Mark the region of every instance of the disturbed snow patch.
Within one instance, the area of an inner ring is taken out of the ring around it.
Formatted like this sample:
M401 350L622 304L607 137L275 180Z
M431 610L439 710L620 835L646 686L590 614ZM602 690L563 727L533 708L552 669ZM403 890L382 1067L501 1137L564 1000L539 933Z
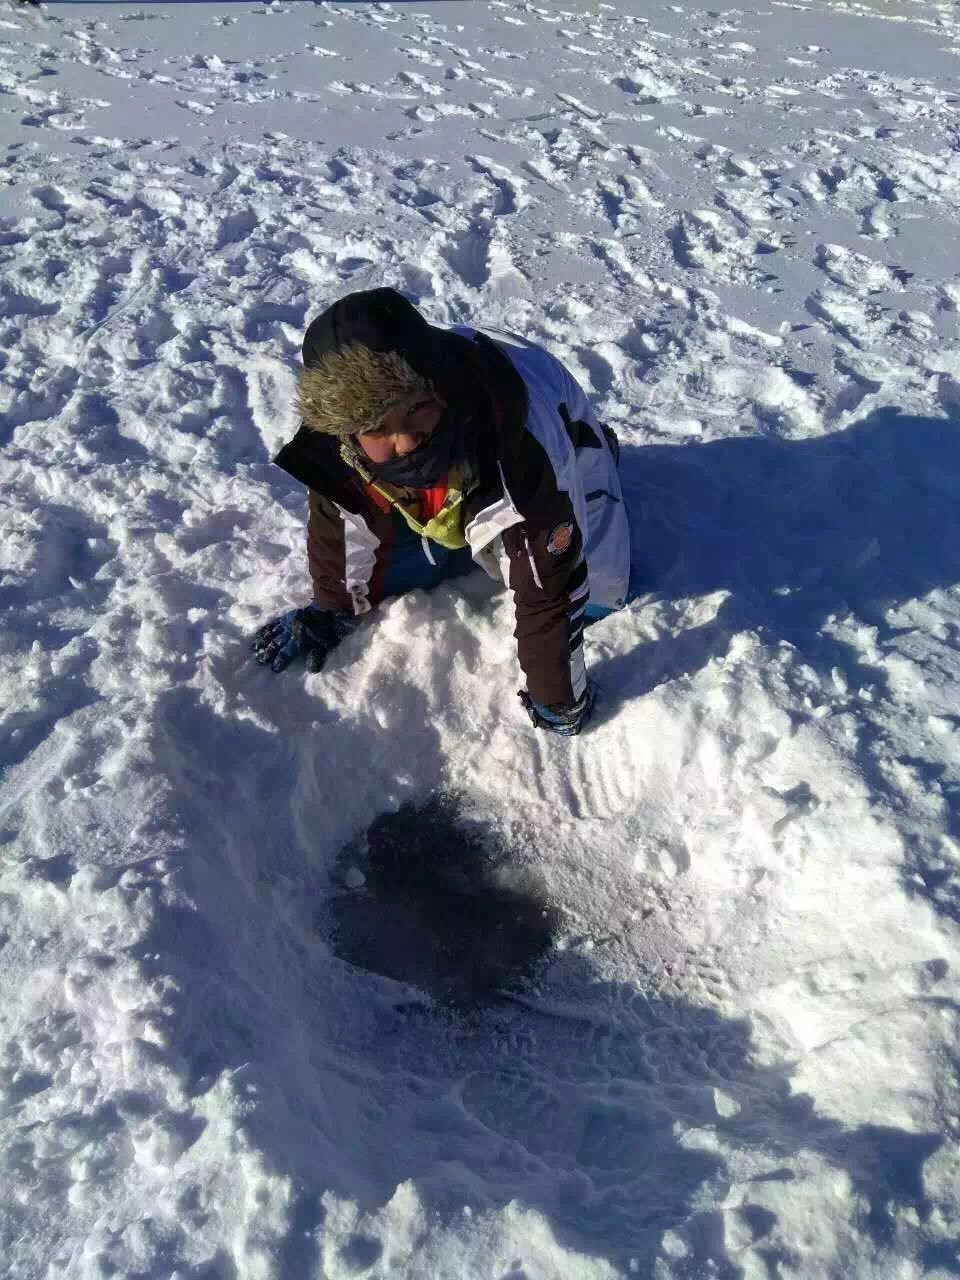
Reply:
M550 948L560 924L559 915L529 871L525 873L506 847L463 813L458 798L441 793L420 804L409 803L374 820L362 842L353 842L341 854L341 877L345 890L329 898L317 921L329 933L336 953L352 964L417 988L444 1003L466 1008L494 999L528 980Z

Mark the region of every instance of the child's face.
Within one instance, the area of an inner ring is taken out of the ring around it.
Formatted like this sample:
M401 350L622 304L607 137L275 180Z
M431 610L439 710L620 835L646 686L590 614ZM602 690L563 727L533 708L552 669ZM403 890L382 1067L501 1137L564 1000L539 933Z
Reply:
M411 452L420 446L436 429L442 413L442 406L435 400L427 399L407 409L398 407L389 411L376 431L361 432L357 438L364 453L373 463L386 463Z

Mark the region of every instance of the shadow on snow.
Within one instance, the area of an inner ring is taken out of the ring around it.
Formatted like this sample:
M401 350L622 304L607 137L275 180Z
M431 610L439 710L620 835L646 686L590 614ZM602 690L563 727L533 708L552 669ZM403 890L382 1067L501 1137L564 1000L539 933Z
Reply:
M794 442L758 436L679 445L624 448L621 469L631 520L639 585L664 599L694 597L723 589L732 593L717 619L693 637L670 638L653 663L629 655L617 660L617 671L629 693L643 693L672 676L696 670L724 649L732 633L749 627L795 644L807 659L849 670L857 664L849 647L821 633L827 616L852 611L884 637L897 632L886 620L886 610L936 589L960 583L960 422L881 411L837 434ZM875 684L879 673L871 666L860 675Z
M784 640L829 683L833 668L840 670L851 687L887 688L884 669L830 631L829 621L851 614L858 630L873 628L876 648L895 654L899 651L932 669L949 705L960 678L954 652L960 631L960 609L943 609L946 638L916 634L910 621L890 619L889 611L938 589L946 591L960 583L960 420L919 417L882 409L835 435L789 442L760 436L623 449L621 472L632 523L635 583L661 600L693 598L721 590L729 593L713 620L614 658L593 669L604 694L598 714L613 714L620 701L641 696L665 682L701 670L712 658L725 655L734 634L753 630L771 647ZM906 868L906 890L923 894L937 910L960 922L960 892L937 847L925 848L919 835ZM880 794L889 789L874 748L877 733L868 717L861 717L857 762L867 780ZM960 782L933 765L911 760L941 790L954 817L950 834L960 839L957 804ZM944 716L960 726L960 717L945 711Z

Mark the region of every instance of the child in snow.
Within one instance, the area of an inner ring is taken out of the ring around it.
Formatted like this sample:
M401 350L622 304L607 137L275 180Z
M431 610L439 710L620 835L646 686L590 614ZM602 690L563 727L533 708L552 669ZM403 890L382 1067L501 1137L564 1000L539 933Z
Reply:
M279 673L301 655L310 671L319 671L331 650L383 599L464 574L477 564L509 585L513 595L519 660L527 682L521 698L535 726L565 735L578 734L593 703L584 665L582 639L584 623L624 606L630 567L629 533L616 466L618 447L613 433L596 421L582 389L562 364L540 347L511 335L459 326L449 330L433 327L396 290L382 288L348 295L325 310L306 330L298 392L299 430L274 461L309 489L308 556L315 603L283 614L260 629L254 640L257 660Z

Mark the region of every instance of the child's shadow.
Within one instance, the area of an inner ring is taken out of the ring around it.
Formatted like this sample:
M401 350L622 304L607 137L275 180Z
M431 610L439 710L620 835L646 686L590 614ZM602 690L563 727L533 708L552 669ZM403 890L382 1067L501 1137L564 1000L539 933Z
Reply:
M892 610L960 582L960 421L919 417L883 409L841 433L793 443L763 437L625 450L622 468L625 496L631 509L635 582L661 600L695 599L719 591L728 593L708 622L637 647L592 667L600 692L597 721L614 714L623 701L646 694L663 683L700 670L713 658L725 655L734 634L753 631L771 652L786 641L801 662L822 675L825 688L845 684L855 698L862 689L873 702L888 692L887 652L931 668L933 683L948 689L955 680L953 652L960 630L949 609L937 608L937 631ZM950 870L914 843L903 869L906 891L923 895L941 913L960 921L960 897ZM889 784L866 735L857 748L857 762L866 780L883 792ZM946 793L937 764L914 761ZM947 831L960 835L955 812Z
M885 618L889 608L960 581L960 422L912 416L881 409L846 431L815 439L791 442L762 437L624 449L622 468L625 496L631 511L635 582L661 599L694 598L721 590L731 593L711 622L607 662L595 671L610 696L636 697L672 678L695 671L726 650L733 633L751 629L791 643L813 667L839 669L860 683L884 685L882 670L862 663L853 648L823 633L827 617L852 613L865 625L877 628L879 641L897 630Z

